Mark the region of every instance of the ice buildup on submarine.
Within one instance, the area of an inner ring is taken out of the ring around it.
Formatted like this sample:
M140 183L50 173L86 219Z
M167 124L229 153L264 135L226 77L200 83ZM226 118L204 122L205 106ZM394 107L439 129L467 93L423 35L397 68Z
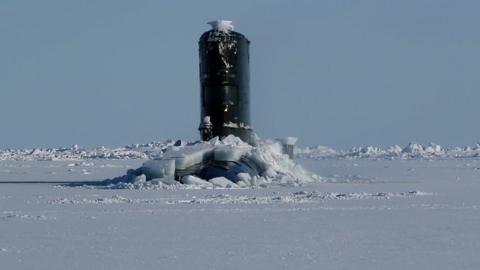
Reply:
M249 40L243 35L235 31L231 21L209 21L212 29L202 34L199 41L200 105L201 109L199 129L202 141L171 149L163 154L162 158L145 162L142 167L133 172L136 175L145 175L147 180L158 180L164 183L170 183L175 180L185 182L211 180L215 182L225 178L235 183L240 183L256 177L270 174L269 166L260 152L256 150L256 140L250 123L249 96Z

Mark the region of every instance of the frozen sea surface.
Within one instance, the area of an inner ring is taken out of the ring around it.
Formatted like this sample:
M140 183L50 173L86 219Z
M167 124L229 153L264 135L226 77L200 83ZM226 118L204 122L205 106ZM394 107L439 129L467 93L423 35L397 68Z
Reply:
M395 160L303 159L298 161L305 167L324 177L319 182L300 187L275 187L248 189L172 190L115 190L65 186L56 182L81 182L102 180L124 174L127 169L138 167L144 160L26 161L0 160L0 209L0 269L480 269L480 163L480 159L467 159L427 160L423 159Z

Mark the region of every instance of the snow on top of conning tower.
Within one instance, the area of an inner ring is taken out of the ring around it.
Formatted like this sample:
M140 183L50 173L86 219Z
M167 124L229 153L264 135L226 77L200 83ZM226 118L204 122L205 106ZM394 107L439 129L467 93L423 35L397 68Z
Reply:
M227 33L234 30L234 25L233 27L232 21L224 20L214 20L216 21L211 21L207 23L212 26L212 29Z

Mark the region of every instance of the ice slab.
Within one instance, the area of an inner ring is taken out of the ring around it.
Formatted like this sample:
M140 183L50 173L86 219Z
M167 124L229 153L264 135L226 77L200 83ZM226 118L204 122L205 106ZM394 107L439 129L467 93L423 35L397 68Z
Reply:
M199 143L199 144L181 148L176 150L167 152L164 154L164 158L175 160L175 169L184 170L196 164L202 163L205 160L209 159L213 156L213 152L214 146L207 143Z
M148 161L144 163L143 164L141 168L141 172L146 175L148 179L169 177L173 179L175 172L175 160L173 159L162 159L158 160L154 160Z
M224 188L239 188L239 186L231 181L224 177L217 177L209 180L209 182L216 186Z
M187 176L182 177L181 181L183 184L195 186L208 188L209 187L213 187L213 184L210 182L204 180L195 176L191 175L187 175Z
M214 160L217 161L237 161L241 159L241 157L245 155L250 152L251 148L252 147L246 146L237 146L226 145L222 146L217 147L213 150L214 154Z

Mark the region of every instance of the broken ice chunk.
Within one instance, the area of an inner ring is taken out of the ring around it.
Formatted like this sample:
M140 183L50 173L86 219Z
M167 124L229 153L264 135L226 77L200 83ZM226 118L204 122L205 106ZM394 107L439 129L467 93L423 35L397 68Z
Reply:
M209 180L209 182L216 186L226 188L239 188L239 186L231 181L224 177L217 177Z
M213 187L213 184L209 182L195 176L191 175L187 175L183 177L182 176L181 182L184 184L201 187Z
M188 168L194 165L201 163L205 160L210 159L212 152L213 147L208 144L202 144L189 147L185 147L178 151L173 151L165 153L164 158L169 158L167 159L175 160L175 169L179 170L183 170Z
M147 179L150 179L168 177L173 178L175 173L175 160L171 159L162 159L160 160L153 160L143 163L141 170L142 173L146 175Z
M226 146L219 146L214 149L214 160L219 161L236 161L241 160L239 159L250 151L251 147L245 147L239 146L235 147L228 145L224 145Z

